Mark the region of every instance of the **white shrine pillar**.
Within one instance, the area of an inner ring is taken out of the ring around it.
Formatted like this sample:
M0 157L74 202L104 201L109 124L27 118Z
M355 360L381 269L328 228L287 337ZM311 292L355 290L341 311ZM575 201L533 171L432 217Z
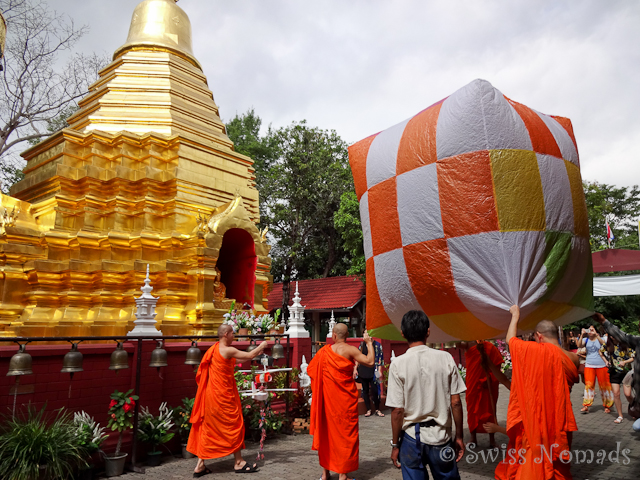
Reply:
M327 339L331 338L332 337L333 329L336 323L333 310L332 310L330 319L329 324L329 330L327 335Z
M156 314L155 309L158 299L149 293L154 289L150 286L149 265L147 265L146 277L144 281L144 286L141 287L142 295L135 299L137 308L135 313L136 319L134 322L134 329L126 334L129 336L162 336L162 332L155 328L156 320L155 321Z
M298 289L298 282L296 282L296 289L293 300L293 305L289 306L289 325L286 333L292 338L309 338L310 336L308 331L304 327L304 313L305 307L301 305L300 301L301 299Z

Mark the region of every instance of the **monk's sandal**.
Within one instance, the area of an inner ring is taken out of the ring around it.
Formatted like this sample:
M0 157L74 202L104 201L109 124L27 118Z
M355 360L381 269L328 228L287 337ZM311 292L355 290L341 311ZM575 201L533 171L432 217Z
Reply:
M254 473L260 471L256 463L252 466L251 466L247 463L245 463L244 467L243 467L239 469L234 469L235 473Z
M210 474L213 472L208 468L205 465L205 467L202 471L198 472L194 472L193 475L194 478L199 478L205 475Z

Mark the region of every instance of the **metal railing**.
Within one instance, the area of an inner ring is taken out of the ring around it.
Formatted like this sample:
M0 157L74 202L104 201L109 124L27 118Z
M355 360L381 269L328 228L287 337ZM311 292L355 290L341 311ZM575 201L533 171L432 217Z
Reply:
M198 341L204 339L218 339L218 335L188 335L130 336L124 335L116 336L70 336L48 337L0 337L0 343L15 343L19 345L34 343L68 342L73 345L88 341L97 342L136 343L135 353L136 357L135 384L134 395L140 395L140 374L142 367L142 342L146 340L156 341L179 340ZM140 399L135 404L133 429L131 462L129 466L130 470L139 473L145 473L145 469L136 465L138 426L138 419ZM263 335L235 335L235 339L262 340L268 338L286 338L285 361L287 368L291 363L291 342L288 334L265 334ZM289 400L287 395L285 399L285 415L289 416ZM286 383L290 384L290 372L286 371Z

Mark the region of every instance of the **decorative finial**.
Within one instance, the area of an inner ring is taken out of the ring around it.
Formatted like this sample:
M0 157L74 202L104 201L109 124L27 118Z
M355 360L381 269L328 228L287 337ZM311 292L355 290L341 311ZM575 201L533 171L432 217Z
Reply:
M146 275L146 277L144 281L144 285L140 289L143 293L142 297L147 298L153 297L149 294L153 289L153 288L150 284L149 268L149 264L147 264Z
M333 337L332 336L333 330L336 323L333 310L332 309L329 325L329 332L328 330L327 338Z

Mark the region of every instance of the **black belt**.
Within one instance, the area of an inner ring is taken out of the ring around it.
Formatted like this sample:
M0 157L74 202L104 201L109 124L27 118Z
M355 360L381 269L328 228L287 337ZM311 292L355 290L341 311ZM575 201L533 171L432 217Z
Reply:
M417 425L420 427L433 427L438 425L438 423L433 419L423 422L412 424L413 425Z

